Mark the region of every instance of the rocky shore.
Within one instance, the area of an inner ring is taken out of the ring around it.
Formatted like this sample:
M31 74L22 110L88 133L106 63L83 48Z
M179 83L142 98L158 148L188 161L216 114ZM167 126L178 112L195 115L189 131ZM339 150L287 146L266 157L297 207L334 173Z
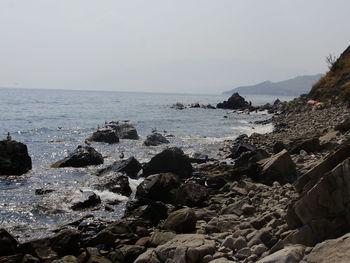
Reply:
M347 262L348 258L350 220L349 205L350 196L349 143L350 125L348 108L343 104L330 104L320 108L307 103L306 99L302 97L289 103L280 102L262 107L275 114L271 121L275 126L274 132L267 134L242 135L234 141L227 141L222 148L222 161L215 161L204 158L190 158L177 148L169 148L156 155L148 163L141 165L134 157L117 163L98 172L98 177L107 172L114 174L113 180L102 186L130 196L131 191L128 187L128 178L145 177L137 189L135 199L127 203L124 218L114 222L102 222L89 215L59 227L52 236L20 243L4 229L0 230L0 262L86 262L93 263L128 262L147 263L170 262L210 262L214 263L241 262ZM87 145L76 150L72 160L59 161L75 167L83 161L87 165L97 158L97 164L104 160ZM84 209L92 207L100 202L95 193L84 193L83 201L77 203L72 209Z

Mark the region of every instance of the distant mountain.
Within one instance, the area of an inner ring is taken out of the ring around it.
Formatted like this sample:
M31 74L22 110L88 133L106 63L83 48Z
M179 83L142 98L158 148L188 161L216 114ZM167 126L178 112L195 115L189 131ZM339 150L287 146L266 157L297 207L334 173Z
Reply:
M298 96L302 94L309 93L311 89L313 84L320 80L320 79L324 75L320 74L316 74L318 75L313 75L299 76L295 78L282 81L278 82L265 81L255 85L238 87L234 89L229 91L223 92L223 94L232 94L236 92L243 94L256 94L288 96Z

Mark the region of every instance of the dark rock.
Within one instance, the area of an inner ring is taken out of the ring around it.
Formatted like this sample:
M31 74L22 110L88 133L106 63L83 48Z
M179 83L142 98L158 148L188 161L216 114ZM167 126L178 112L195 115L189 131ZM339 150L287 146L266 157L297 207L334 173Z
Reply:
M170 106L170 108L178 110L182 110L186 108L182 103L178 102Z
M121 123L117 122L112 121L106 126L112 128L120 139L126 139L137 140L139 137L136 128L132 125L128 123L124 123L120 124Z
M79 253L80 241L80 237L81 235L79 231L72 229L65 229L56 234L50 238L50 245L53 250L58 254L58 256L72 255L76 255Z
M27 172L32 169L32 162L30 157L28 154L27 146L25 144L12 140L4 140L0 142L0 175L21 175Z
M286 149L286 147L284 143L280 141L277 141L273 146L273 153L276 154L280 152L285 149Z
M169 173L158 174L149 176L137 187L136 198L145 198L150 199L156 201L161 201L166 203L170 203L173 199L173 194L171 191L178 188L181 183L179 179L176 175Z
M256 151L257 149L256 147L248 143L241 143L231 149L231 154L226 158L230 158L234 159L238 158L241 154L245 152L249 152Z
M154 156L149 162L144 165L143 170L143 175L146 176L153 174L171 172L176 174L182 177L189 177L192 173L193 169L188 156L183 153L183 151L176 147L172 147L174 148L169 148Z
M98 171L96 175L100 176L107 173L112 172L119 172L126 173L127 176L134 179L138 177L137 176L138 172L142 169L142 166L135 157L132 156L125 160L120 160L116 161L111 165Z
M91 138L89 138L89 140L97 142L103 142L111 144L118 143L119 141L119 139L116 133L113 129L109 128L103 128L93 133L93 134Z
M145 247L136 245L125 245L118 249L122 252L124 256L124 261L122 262L129 263L133 263L139 255L143 253L146 249Z
M14 254L16 250L18 245L18 241L10 234L4 229L0 229L0 257Z
M316 138L306 139L299 139L292 142L290 147L290 153L293 154L299 154L300 151L303 150L309 153L320 151L321 147L319 138L315 137Z
M42 195L50 193L54 191L53 189L36 189L35 192L36 195Z
M85 239L84 246L87 247L95 247L99 245L99 244L103 244L108 247L113 247L114 245L115 240L118 238L118 235L107 229L104 229L95 235L91 237L89 237L86 241Z
M346 132L350 130L350 117L347 117L346 119L341 122L337 125L336 125L334 129L337 131Z
M111 179L110 181L103 186L103 188L107 189L112 192L127 196L131 196L129 195L133 192L132 191L129 184L129 180L127 176L123 175L120 175L116 177Z
M167 218L168 214L168 210L166 206L161 202L148 202L148 204L143 205L139 206L137 203L134 208L129 202L126 208L125 215L126 218L141 218L147 220L148 220L151 225L158 225L159 221L164 219Z
M207 199L209 192L207 188L201 185L194 183L186 183L182 185L176 190L175 199L175 204L180 205L185 205L190 207L194 207L195 206L200 207L204 205L204 203Z
M164 228L170 230L174 231L179 234L180 233L189 233L195 230L195 228L197 220L196 216L194 212L191 208L183 208L170 213L168 217L164 223Z
M200 153L194 153L190 158L190 162L193 163L199 163L197 164L206 163L208 160L209 162L209 158L208 155L207 155Z
M170 143L162 134L155 132L147 136L146 140L144 141L144 145L147 146L157 146L162 144L166 144Z
M293 181L296 175L296 167L289 154L285 149L279 153L266 159L260 161L261 169L260 174L258 180L267 185L272 185L274 181L284 184Z
M221 103L217 104L217 108L228 109L248 109L249 107L249 103L242 97L237 93L234 93L228 100Z
M103 164L104 160L101 154L99 153L93 148L89 146L78 146L76 150L71 153L65 158L51 165L52 168L69 167L83 167L91 165L96 165Z
M82 197L78 199L80 199L81 200L73 201L72 209L75 210L85 209L88 208L93 207L101 203L101 201L100 197L93 192L91 191L86 191L82 192Z

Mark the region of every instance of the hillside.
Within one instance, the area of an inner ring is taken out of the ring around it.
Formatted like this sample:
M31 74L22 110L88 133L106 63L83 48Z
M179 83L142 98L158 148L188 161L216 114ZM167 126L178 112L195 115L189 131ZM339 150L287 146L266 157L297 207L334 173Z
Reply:
M315 84L309 94L311 98L316 100L325 101L333 99L338 98L343 101L350 101L350 45L341 55L336 61L331 68L330 71Z
M300 76L290 79L278 82L266 81L255 85L238 87L232 90L222 93L225 94L231 94L235 92L242 94L258 94L275 95L298 96L309 92L313 84L317 82L323 75L321 73L316 75L312 75Z

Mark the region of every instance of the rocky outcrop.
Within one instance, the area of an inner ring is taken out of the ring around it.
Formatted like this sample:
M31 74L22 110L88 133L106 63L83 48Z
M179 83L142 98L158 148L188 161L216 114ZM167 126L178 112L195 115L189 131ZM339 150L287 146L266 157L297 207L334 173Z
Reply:
M165 173L170 172L176 174L181 177L187 177L191 175L193 170L190 160L188 156L184 154L182 150L176 147L172 147L174 148L169 148L154 156L149 162L144 165L143 170L143 175L146 176L159 173Z
M157 146L162 144L166 144L170 143L162 134L155 132L151 134L147 136L147 137L143 144L146 146Z
M105 126L108 127L114 130L119 138L121 139L125 139L136 140L139 138L136 128L132 125L128 123L121 123L113 121L107 124L109 125Z
M98 142L103 142L111 144L117 143L119 142L119 138L114 130L110 128L103 128L93 133L93 135L87 140Z
M114 173L124 173L129 177L135 179L142 168L142 166L136 158L132 156L125 160L120 160L116 161L111 165L97 171L96 175L98 176L102 176L105 174L113 172Z
M242 97L237 93L234 93L228 100L221 103L218 103L216 107L218 108L227 109L241 109L241 110L245 109L249 109L250 106L248 102Z
M32 163L31 158L28 154L27 146L25 144L12 140L4 140L0 142L0 175L21 175L27 172L32 169Z
M76 150L75 150L71 153L65 158L51 165L52 168L69 167L83 167L91 165L96 165L103 164L104 160L101 154L99 153L93 148L89 146L78 146Z

